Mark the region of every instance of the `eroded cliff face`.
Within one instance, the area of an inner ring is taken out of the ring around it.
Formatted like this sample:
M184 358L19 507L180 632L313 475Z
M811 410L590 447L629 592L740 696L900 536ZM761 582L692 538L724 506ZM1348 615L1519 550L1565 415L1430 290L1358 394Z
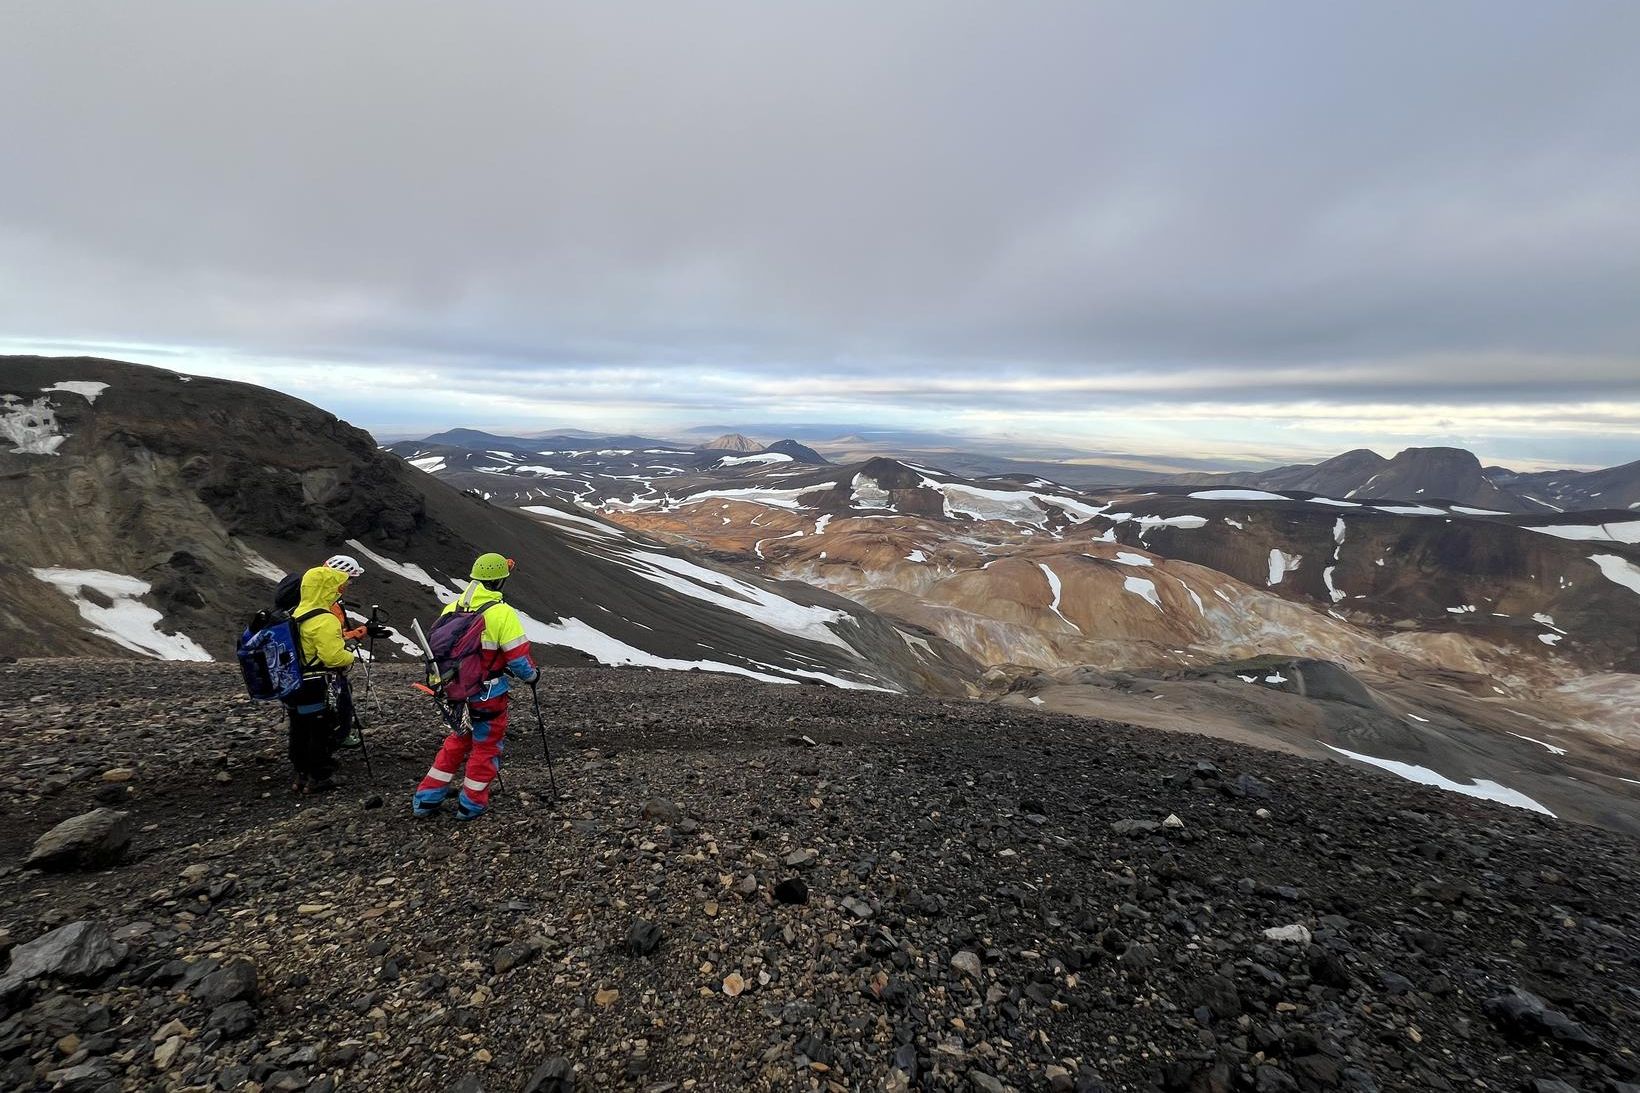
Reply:
M367 434L298 401L242 385L104 361L11 358L0 375L0 388L13 392L42 391L70 375L69 388L46 392L60 439L50 454L0 449L0 502L11 515L0 534L5 546L0 583L7 609L0 613L0 646L14 653L106 652L106 643L86 633L74 604L42 583L33 571L46 568L119 574L151 585L142 600L164 613L166 631L186 633L217 654L227 651L240 621L268 600L268 579L255 571L313 565L353 537L405 545L428 523L424 503L397 461L379 452ZM87 585L91 598L107 594Z

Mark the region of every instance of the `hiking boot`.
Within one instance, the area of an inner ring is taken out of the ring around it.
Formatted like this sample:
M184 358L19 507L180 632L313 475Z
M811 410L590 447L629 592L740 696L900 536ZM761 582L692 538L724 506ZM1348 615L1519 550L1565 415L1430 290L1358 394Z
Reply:
M349 749L355 749L362 746L362 737L356 724L338 743L338 748Z
M310 795L333 791L340 787L333 777L327 776L313 779L308 782L304 792Z
M306 793L308 789L309 779L306 774L298 773L294 778L291 787L291 792L298 795Z
M456 819L459 821L470 821L478 818L483 815L486 809L471 809L464 805L458 805L456 812Z
M425 806L413 803L412 806L412 817L418 819L427 819L439 816L444 810L441 805Z

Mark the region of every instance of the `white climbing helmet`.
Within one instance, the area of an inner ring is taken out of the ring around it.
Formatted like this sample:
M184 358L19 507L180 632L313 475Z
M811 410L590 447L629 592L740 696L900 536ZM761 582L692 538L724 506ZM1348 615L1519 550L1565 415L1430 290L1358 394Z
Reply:
M351 556L339 554L326 559L324 566L342 572L351 579L362 577L365 571L361 565Z

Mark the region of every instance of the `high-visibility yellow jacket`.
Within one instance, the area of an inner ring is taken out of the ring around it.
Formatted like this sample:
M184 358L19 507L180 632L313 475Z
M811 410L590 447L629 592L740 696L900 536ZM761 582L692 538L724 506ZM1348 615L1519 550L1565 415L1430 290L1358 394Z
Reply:
M530 656L530 646L523 624L517 612L503 601L502 595L475 580L470 582L461 595L445 607L440 616L459 610L476 610L493 603L483 614L482 653L486 676L491 677L483 690L470 701L483 701L506 693L509 688L507 675L512 674L527 683L536 678L537 671Z
M301 585L301 599L292 617L297 618L316 610L323 612L300 623L299 630L304 666L307 670L348 668L356 657L346 648L337 614L330 610L340 597L342 587L348 579L344 573L324 566L317 566L304 572Z

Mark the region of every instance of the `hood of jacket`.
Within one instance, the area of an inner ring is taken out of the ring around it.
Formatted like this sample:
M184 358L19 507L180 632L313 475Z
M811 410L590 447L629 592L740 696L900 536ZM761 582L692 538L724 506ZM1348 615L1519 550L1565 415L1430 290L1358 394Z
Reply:
M305 572L301 584L301 599L294 614L298 616L316 609L329 609L339 598L342 586L349 579L345 573L323 566L317 566Z

